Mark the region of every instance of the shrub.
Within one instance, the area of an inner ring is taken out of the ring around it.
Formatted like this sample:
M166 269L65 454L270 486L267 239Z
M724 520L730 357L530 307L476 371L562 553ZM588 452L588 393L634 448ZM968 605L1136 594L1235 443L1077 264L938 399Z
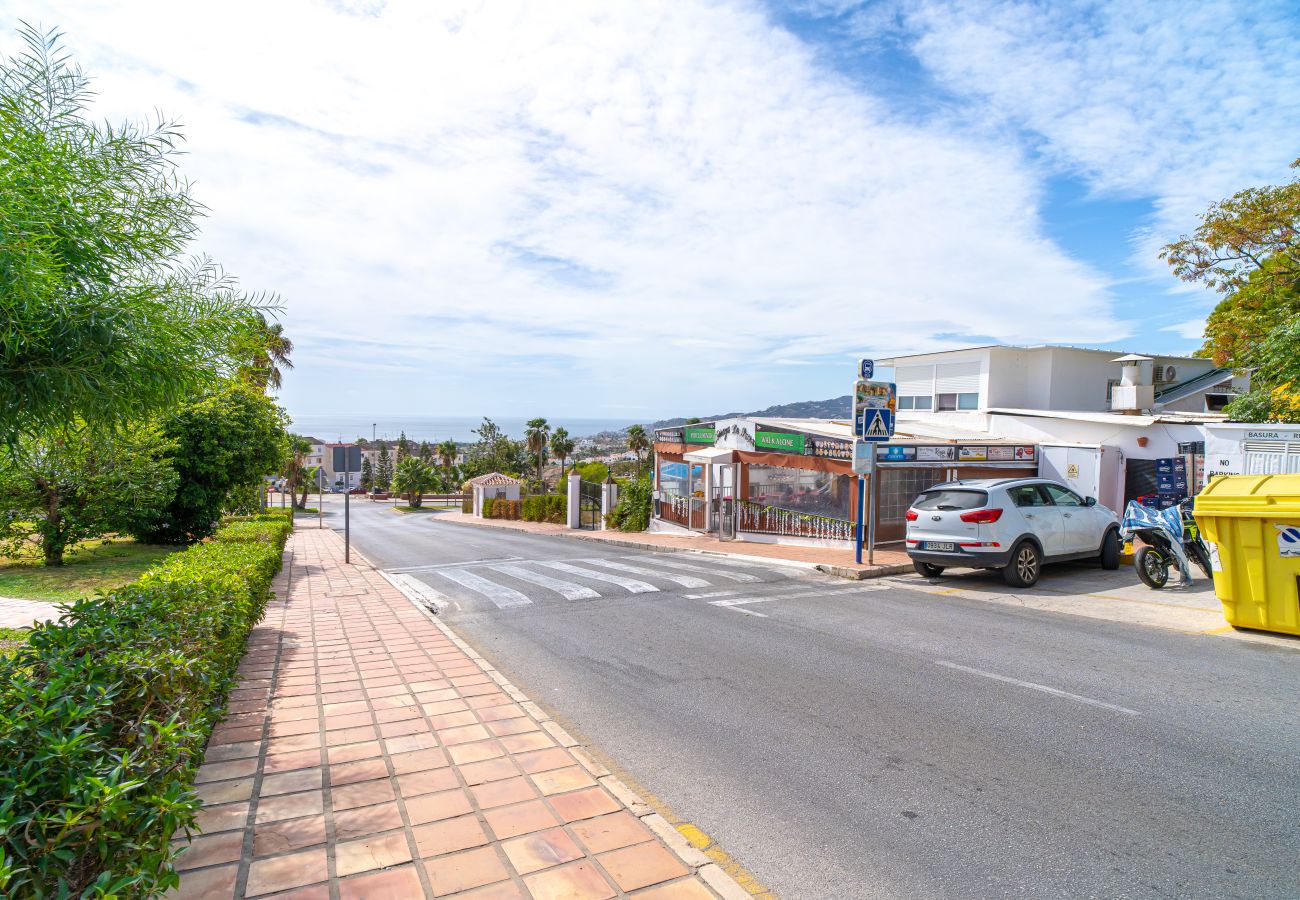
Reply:
M473 502L472 497L462 500L462 512L465 514L472 514L473 510Z
M482 518L493 518L493 509L495 502L495 498L484 498L482 501Z
M209 541L172 556L134 582L101 598L77 601L58 624L38 625L15 654L0 663L0 897L152 895L177 884L170 841L175 831L191 829L200 803L190 788L206 742L221 713L251 629L262 615L290 527L285 515L267 514L224 525Z
M649 475L644 475L640 478L620 485L619 497L615 507L605 519L608 527L627 532L636 532L648 530L651 511L652 490Z
M551 495L546 498L544 521L556 524L566 524L567 515L567 497L561 493L557 495Z

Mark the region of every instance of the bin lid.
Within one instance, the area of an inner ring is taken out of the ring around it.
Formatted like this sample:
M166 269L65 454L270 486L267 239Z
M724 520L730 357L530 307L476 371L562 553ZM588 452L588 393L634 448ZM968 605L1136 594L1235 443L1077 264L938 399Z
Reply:
M1195 497L1194 515L1258 518L1300 517L1300 474L1276 474L1272 475L1231 475L1216 477Z

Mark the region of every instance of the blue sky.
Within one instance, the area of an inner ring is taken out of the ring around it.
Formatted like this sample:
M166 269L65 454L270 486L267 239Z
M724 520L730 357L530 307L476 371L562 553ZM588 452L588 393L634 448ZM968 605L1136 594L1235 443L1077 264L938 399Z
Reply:
M253 288L279 292L297 353L281 399L293 413L584 417L636 420L755 407L847 393L855 359L979 343L1064 343L1163 352L1192 351L1214 296L1173 281L1157 250L1193 227L1207 204L1245 186L1283 181L1300 150L1300 16L1293 2L1016 3L969 0L894 2L723 0L421 3L416 0L284 0L275 4L0 0L0 51L13 52L18 19L61 27L77 59L95 78L100 116L149 119L157 109L181 122L187 137L185 170L210 212L197 244Z

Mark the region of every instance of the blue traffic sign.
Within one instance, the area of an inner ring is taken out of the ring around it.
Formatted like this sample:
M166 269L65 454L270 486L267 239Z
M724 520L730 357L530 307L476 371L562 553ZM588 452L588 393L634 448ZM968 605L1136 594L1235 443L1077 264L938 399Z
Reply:
M874 361L870 359L860 359L859 374L859 378L863 380L871 380L874 375Z
M865 409L860 411L855 421L855 432L863 441L886 441L892 437L894 429L893 412L888 409Z

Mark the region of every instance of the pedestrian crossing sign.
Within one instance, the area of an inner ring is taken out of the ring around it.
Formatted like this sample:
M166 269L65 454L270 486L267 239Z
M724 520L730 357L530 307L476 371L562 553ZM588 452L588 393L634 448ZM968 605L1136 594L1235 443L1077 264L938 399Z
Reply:
M868 441L884 441L893 436L893 414L891 410L885 409L866 409L861 411L857 426L857 430L862 439Z

